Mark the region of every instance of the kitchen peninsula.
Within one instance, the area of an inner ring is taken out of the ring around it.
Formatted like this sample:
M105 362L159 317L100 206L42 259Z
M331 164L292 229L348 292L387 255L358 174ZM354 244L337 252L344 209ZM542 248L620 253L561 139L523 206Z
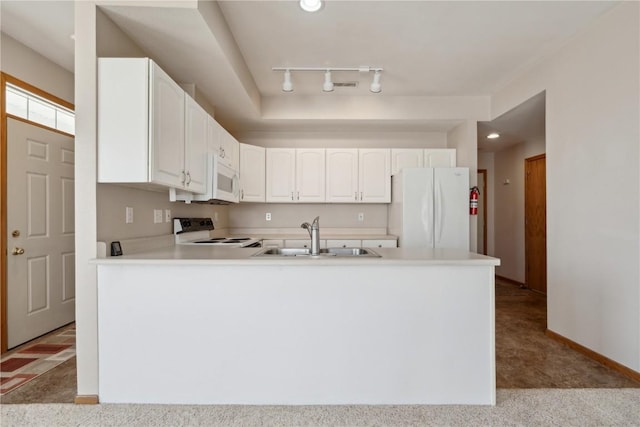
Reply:
M374 248L380 258L334 257L254 257L260 248L227 248L178 245L144 253L96 260L98 275L99 355L99 399L105 403L244 404L495 404L494 272L498 259L458 250L432 249Z

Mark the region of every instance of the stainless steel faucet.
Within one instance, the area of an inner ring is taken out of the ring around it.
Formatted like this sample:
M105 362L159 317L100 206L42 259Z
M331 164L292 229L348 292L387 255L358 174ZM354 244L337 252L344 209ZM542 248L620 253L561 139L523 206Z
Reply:
M319 239L319 217L315 217L312 224L305 222L301 224L301 228L305 228L309 233L311 240L311 256L319 255L320 244Z

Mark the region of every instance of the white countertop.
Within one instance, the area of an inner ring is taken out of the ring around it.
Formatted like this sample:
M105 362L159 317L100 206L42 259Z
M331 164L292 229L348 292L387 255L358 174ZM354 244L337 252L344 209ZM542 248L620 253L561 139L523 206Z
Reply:
M271 265L275 266L328 265L354 266L359 265L490 265L496 266L501 264L499 259L461 250L451 249L379 248L373 250L382 257L310 257L306 256L290 257L255 257L251 256L264 248L234 248L211 246L176 245L162 248L156 250L128 255L95 259L93 262L100 265L135 264L139 265L143 264L148 265L158 264L167 265Z

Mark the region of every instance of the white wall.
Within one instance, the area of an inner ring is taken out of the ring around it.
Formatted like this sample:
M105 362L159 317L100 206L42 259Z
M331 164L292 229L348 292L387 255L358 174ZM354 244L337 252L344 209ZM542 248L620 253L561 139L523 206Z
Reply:
M478 169L484 169L487 171L486 178L487 194L485 194L485 201L487 209L486 221L487 223L487 255L491 256L495 256L495 230L494 226L495 210L495 192L494 187L495 183L494 168L494 153L490 152L478 152Z
M524 198L525 180L524 173L525 159L545 152L545 140L535 140L521 143L495 153L494 158L494 171L495 181L492 190L494 194L494 233L494 255L501 259L501 264L496 270L496 274L523 283L525 282L525 237Z
M471 188L477 184L477 121L482 118L471 119L449 131L447 135L447 148L456 148L457 158L457 167L469 167L469 187ZM469 215L470 251L476 252L477 248L477 216Z
M64 100L73 103L74 101L74 74L56 64L2 32L1 32L0 47L0 69L5 73L24 81Z
M548 325L549 329L632 369L640 372L640 155L639 151L640 129L639 9L638 2L623 2L604 15L555 54L497 93L492 100L492 117L496 117L546 89L547 224L548 266Z

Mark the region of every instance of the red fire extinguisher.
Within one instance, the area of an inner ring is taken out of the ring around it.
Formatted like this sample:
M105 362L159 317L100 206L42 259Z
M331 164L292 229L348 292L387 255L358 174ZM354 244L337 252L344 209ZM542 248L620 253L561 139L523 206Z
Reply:
M479 188L474 186L470 190L470 215L477 215L478 213L478 203L479 195L480 193Z

